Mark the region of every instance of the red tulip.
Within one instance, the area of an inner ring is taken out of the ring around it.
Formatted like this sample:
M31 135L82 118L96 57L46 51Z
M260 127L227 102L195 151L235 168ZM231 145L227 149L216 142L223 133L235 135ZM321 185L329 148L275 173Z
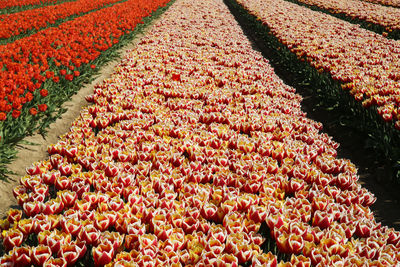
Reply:
M23 204L23 208L24 212L28 217L32 217L41 212L44 207L43 203L35 201L33 202L27 202Z
M76 236L80 233L82 226L79 220L76 219L78 218L65 218L65 217L61 219L61 225L63 230L67 233L71 234L72 236Z
M51 257L52 253L51 249L47 246L43 245L38 245L40 246L34 247L32 249L32 256L33 260L36 265L43 266L46 261Z
M63 258L56 258L50 257L44 264L43 266L46 267L66 267L67 265L67 261Z
M10 267L15 265L13 261L12 255L7 254L3 255L0 259L0 262L1 266Z
M85 241L89 245L95 245L99 242L100 232L91 224L90 224L82 227L79 234L79 239Z
M74 205L75 201L77 200L77 196L76 192L71 191L67 190L62 190L64 191L59 191L57 192L57 196L59 196L66 207L70 207L70 206Z
M55 185L58 190L66 190L70 189L72 184L70 179L68 177L64 176L59 176L61 177L56 178L55 183ZM63 173L62 171L61 173Z
M31 257L32 252L30 248L28 247L14 247L11 253L12 255L13 262L15 265L16 266L26 266L30 265L32 260Z
M98 230L102 232L106 230L109 227L110 223L109 217L103 214L96 214L95 216L94 225Z
M201 211L201 215L205 218L209 220L211 220L215 218L217 211L217 207L212 203L205 203Z
M270 252L266 253L268 254L263 253L253 257L252 260L252 267L261 266L276 267L277 265L277 257Z
M13 189L13 193L14 197L16 197L25 193L27 193L27 188L23 185L19 185L17 186Z
M330 214L317 210L314 214L312 225L315 226L317 226L323 229L329 227L333 220L333 216Z
M254 206L251 206L248 212L248 215L250 219L257 223L265 220L267 216L267 211L265 207L258 206L252 205Z
M114 232L110 232L106 231L107 232L102 233L101 238L101 243L110 242L112 245L114 249L114 251L118 251L119 249L123 244L124 239L124 235Z
M214 264L214 266L220 267L225 266L238 267L239 265L238 258L235 257L235 256L227 254L222 254L224 255L219 256Z
M61 176L68 176L72 174L72 165L67 163L60 163L62 164L58 165L58 169L60 172Z
M51 230L52 226L52 222L49 220L47 215L39 214L35 216L34 221L34 231L37 235L40 232L47 230Z
M15 222L16 223L18 223L22 217L22 212L21 210L11 209L7 212L7 219L10 223L11 224Z
M28 175L35 175L40 174L42 173L42 169L41 171L39 164L36 164L31 166L27 168L26 167L26 171Z
M186 232L184 233L190 234L197 230L197 229L199 226L199 221L194 219L190 217L185 217L182 222L182 229Z
M92 252L92 253L94 260L96 266L103 266L107 264L111 261L114 256L114 249L111 243L107 242L105 243L103 243L96 247L93 247Z
M371 232L373 229L372 223L366 220L364 221L359 221L356 225L356 227L355 234L360 237L369 237L371 234Z
M65 244L61 246L59 251L57 254L57 256L66 260L68 266L73 266L79 258L80 256L80 250L81 250L76 244L72 243L70 244Z
M222 243L217 239L210 239L207 244L205 248L208 251L212 252L216 255L217 255L221 254L224 250L225 246L226 245Z
M42 212L44 214L48 215L52 214L56 214L61 213L64 208L64 204L59 196L55 199L52 199L44 203L44 208Z
M43 233L45 235L45 234L49 234L50 235L41 237L40 243L49 247L53 253L59 253L60 250L62 245L67 244L71 240L71 236L67 234L58 232L58 231L48 233L50 232L42 231L44 232L39 233L39 235Z
M20 183L26 187L27 189L32 190L35 188L35 187L40 185L42 181L41 177L39 175L35 175L33 176L25 176L21 178Z

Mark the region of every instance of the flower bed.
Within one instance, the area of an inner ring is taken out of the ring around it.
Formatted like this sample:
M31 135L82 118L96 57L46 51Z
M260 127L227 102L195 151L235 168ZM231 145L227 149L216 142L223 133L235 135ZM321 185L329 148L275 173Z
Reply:
M1 1L0 2L0 9L14 7L19 6L34 5L38 5L46 3L55 3L59 1L57 0L3 0Z
M42 1L32 0L15 0L13 1L3 0L1 1L0 2L0 14L7 14L14 13L30 9L38 8L46 6L54 5L59 4L65 2L72 2L77 0L49 0L51 1L46 0Z
M400 152L398 148L400 143L400 135L396 128L399 124L397 117L398 108L397 99L399 83L394 76L398 63L398 42L390 40L333 17L284 1L269 2L251 2L255 11L244 11L242 17L250 16L249 20L260 40L273 48L274 60L278 65L283 66L299 79L306 83L310 83L314 87L314 91L322 100L330 105L340 107L335 110L347 117L353 127L368 133L372 137L371 142L380 157L385 157L391 169L400 157ZM275 3L282 6L276 8L277 12L270 16L259 15L262 9L267 13L266 6L275 7ZM399 181L399 173L394 169L394 179ZM379 61L374 62L374 58L379 58L383 60L379 66ZM303 25L302 27L288 26L289 25ZM316 40L325 40L320 43ZM260 22L255 21L260 18Z
M400 39L400 11L398 8L379 5L371 3L355 0L346 1L344 0L289 0L289 1L305 5L308 7L315 8L319 11L322 11L327 13L347 20L350 22L357 24L361 24L364 28L381 33L385 36L395 39Z
M306 118L300 107L301 97L277 77L266 60L254 50L221 0L190 1L178 0L153 29L118 67L112 77L97 86L93 95L86 98L95 104L83 109L67 133L55 144L48 146L50 157L27 168L27 175L21 178L21 185L14 189L14 194L23 211L10 210L6 219L1 222L3 246L6 252L1 259L2 264L13 262L18 264L101 265L117 266L135 263L140 265L177 266L184 265L215 266L246 264L275 266L279 260L302 265L371 264L393 265L399 262L400 233L377 224L369 207L374 201L374 196L358 184L357 170L351 162L336 157L337 144L320 131L323 125Z
M400 7L400 1L398 0L363 0L363 1L379 4L387 6L398 7Z
M98 1L82 0L78 0L73 2L68 2L53 6L48 6L41 8L23 11L18 13L0 15L0 40L23 34L30 30L35 29L36 31L40 29L48 26L73 15L78 16L89 11L98 9L111 4L121 1L122 0L102 0Z
M306 60L318 70L330 73L334 79L343 83L344 90L349 90L356 100L362 102L365 107L376 106L379 113L385 121L393 121L400 129L400 118L398 106L400 102L400 79L397 75L400 64L398 57L400 53L400 47L399 42L388 40L379 35L364 30L354 25L324 14L281 0L274 1L262 0L243 1L239 0L241 4L253 14L262 20L271 30L274 35L278 37L281 42L298 55Z
M9 162L13 152L13 146L24 137L36 130L45 130L49 123L60 115L61 109L61 104L80 88L81 84L89 79L94 73L93 69L99 64L103 64L116 54L109 48L117 47L132 38L134 28L142 22L142 18L149 15L153 11L169 2L168 0L162 0L149 2L145 1L130 0L77 18L71 21L63 23L56 28L50 28L0 47L0 84L3 90L0 94L0 149L1 153L0 160L2 164ZM5 167L1 166L1 173Z

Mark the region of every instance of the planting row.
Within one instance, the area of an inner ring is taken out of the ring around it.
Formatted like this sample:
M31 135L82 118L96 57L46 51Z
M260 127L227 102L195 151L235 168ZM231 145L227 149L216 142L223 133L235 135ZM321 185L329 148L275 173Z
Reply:
M400 1L398 0L365 0L363 1L379 4L389 6L396 7L400 7Z
M313 7L317 7L321 10L334 15L340 14L348 18L352 22L364 22L367 28L375 29L371 25L381 26L384 31L387 31L382 34L398 39L398 32L400 29L400 11L398 8L379 5L371 3L355 0L346 1L344 0L292 0L293 2L300 3Z
M27 8L27 9L32 8L48 5L56 4L60 2L64 2L64 0L1 0L0 3L0 14L2 14L10 12L12 13ZM76 1L74 0L65 0L68 1Z
M246 1L238 0L249 12L262 20L271 30L272 34L276 37L293 52L299 57L307 61L319 71L329 73L333 79L343 83L343 89L349 91L356 101L361 101L365 108L375 106L380 116L386 121L395 123L396 128L400 128L399 113L398 106L400 102L399 90L400 86L399 68L400 44L341 20L282 0L273 1L263 0L256 0Z
M56 144L48 146L50 157L27 168L27 175L21 178L21 184L13 190L22 211L10 210L6 219L1 222L3 246L6 252L1 259L2 264L70 265L74 264L120 266L131 264L166 266L219 266L244 264L276 266L278 261L285 260L287 265L323 266L339 264L360 266L367 264L394 265L399 262L400 234L376 222L369 207L375 200L373 195L358 184L357 170L351 162L336 157L337 144L320 131L323 125L306 118L300 107L301 97L277 77L266 60L254 50L221 0L190 1L178 0L107 80L97 86L93 95L86 97L93 105L83 109L66 135Z
M87 80L93 72L92 68L96 68L94 64L103 64L111 55L109 48L119 46L120 41L126 42L130 37L137 24L142 22L142 18L149 15L160 6L166 4L168 0L151 1L129 0L98 11L93 12L62 24L57 27L48 28L37 33L0 47L0 85L3 89L0 93L0 149L1 153L0 160L1 164L8 163L13 152L13 145L27 135L38 129L42 129L53 119L59 115L61 104L79 89L79 84ZM107 56L102 59L102 54Z
M372 155L380 164L385 165L391 175L386 177L388 183L390 179L396 183L400 182L400 170L397 164L400 158L400 149L398 149L400 142L400 133L396 128L394 124L383 120L377 111L377 107L373 106L366 108L361 101L355 101L354 96L347 90L343 90L343 82L333 78L331 73L320 68L315 68L315 65L311 64L312 60L300 55L293 47L282 42L279 35L276 35L265 22L246 9L240 4L233 0L224 0L232 12L247 32L256 41L258 46L263 50L266 56L277 71L283 77L289 77L287 82L293 86L302 90L306 90L308 94L312 94L319 103L319 109L328 110L332 110L330 120L346 124L346 128L359 131L370 137L363 141L367 147L373 148L374 152Z
M0 39L4 39L23 34L32 29L38 30L51 25L58 21L73 15L79 15L119 1L121 0L102 0L98 1L80 0L72 2L68 2L53 6L48 6L40 8L9 14L0 15Z

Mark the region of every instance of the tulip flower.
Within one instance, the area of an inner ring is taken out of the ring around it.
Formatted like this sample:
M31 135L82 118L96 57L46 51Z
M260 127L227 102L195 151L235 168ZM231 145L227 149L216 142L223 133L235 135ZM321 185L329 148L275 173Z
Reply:
M58 191L57 194L61 199L64 205L64 206L69 207L73 205L77 199L77 195L76 192L73 192L68 190L64 190L62 191Z
M32 258L32 252L30 247L14 247L11 253L12 255L13 262L15 265L16 266L27 266L31 264Z
M84 241L89 245L95 245L99 242L100 232L96 229L94 225L90 224L87 225L82 227L79 233L79 239Z
M66 259L62 258L56 258L50 257L44 264L43 266L48 267L66 267L68 263L67 263Z
M82 226L80 222L80 221L75 218L65 218L65 217L61 219L61 225L63 229L66 233L70 233L72 236L76 236L80 233Z
M24 233L17 229L11 229L3 231L2 235L3 239L3 244L6 250L10 250L14 248L15 247L19 247L22 243L24 240Z
M43 266L46 261L51 257L52 253L51 249L47 246L43 245L38 245L40 246L34 247L32 249L32 257L35 264L38 265Z
M99 231L103 232L109 227L110 223L109 217L103 214L96 214L94 219L94 225Z
M96 247L93 247L92 252L94 260L96 266L103 266L107 264L111 261L114 256L114 249L111 243L107 242L105 242Z
M11 209L7 212L7 219L10 223L11 224L15 222L16 223L18 223L22 217L22 212L21 210Z
M76 265L81 262L109 266L141 265L235 266L247 264L277 266L279 258L287 258L280 265L313 266L374 264L395 265L400 259L397 255L398 233L376 223L370 207L375 197L359 185L356 167L350 161L337 158L338 144L320 130L322 125L307 118L301 110L301 98L294 89L283 84L260 54L253 50L223 3L209 0L192 2L189 6L185 0L171 7L165 17L130 53L117 68L112 77L95 86L93 95L87 98L94 104L83 109L68 131L57 144L49 146L50 159L33 165L13 193L25 212L10 211L8 219L2 223L4 251L17 251L25 239L34 234L40 244L30 250L31 264L50 266ZM103 21L112 9L121 22L117 31L111 34L106 27L102 27L111 40L96 40L97 49L89 51L93 58L84 63L84 57L58 58L57 53L52 57L63 71L62 80L72 79L76 71L83 74L78 64L91 64L97 50L103 51L119 38L129 21L122 18L133 16L136 0L128 0L129 4L121 3L102 9ZM147 13L156 5L167 0L159 0L144 4ZM262 11L264 5L256 0L250 0L244 4L257 10L252 4L259 3ZM273 14L259 19L271 21L280 14ZM28 254L18 250L22 262ZM13 261L11 257L3 256L1 262ZM261 249L270 246L271 253L263 253ZM43 78L53 76L45 69ZM82 17L89 20L95 11ZM290 39L287 45L300 46ZM266 245L265 231L271 238ZM183 13L191 20L181 19Z
M14 264L13 260L12 255L6 254L0 258L0 264L2 264L2 266L14 266Z
M327 212L322 212L318 210L314 214L313 222L313 226L317 226L323 229L329 227L330 224L332 223L333 219L332 215L325 213Z

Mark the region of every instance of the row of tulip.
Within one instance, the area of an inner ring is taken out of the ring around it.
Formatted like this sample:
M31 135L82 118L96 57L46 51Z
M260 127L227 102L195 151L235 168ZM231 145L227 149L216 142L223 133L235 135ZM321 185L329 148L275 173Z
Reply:
M40 8L28 10L16 13L0 15L0 40L23 34L30 30L38 30L42 28L50 26L58 21L62 20L73 15L78 16L89 11L98 9L111 4L121 1L122 0L101 0L97 1L81 0L63 3L58 5L48 6Z
M72 2L77 0L54 0L46 1L48 0L42 1L30 0L26 1L24 0L10 1L6 0L2 0L1 2L0 0L0 14L7 14L19 12L30 9L40 8L46 6L54 5L63 3L64 2Z
M46 3L56 3L59 1L57 0L1 0L0 3L0 9L8 8L12 7L16 7L38 5Z
M400 262L400 233L378 224L369 208L375 197L359 184L356 167L349 161L336 157L338 144L321 131L322 125L305 117L300 106L301 97L279 79L267 61L251 45L221 0L190 1L178 0L130 54L116 69L114 74L96 87L93 95L86 97L93 105L84 108L67 133L58 142L48 147L49 159L33 164L13 192L22 210L10 210L6 219L1 222L3 246L6 252L0 260L4 264L59 266L74 265L78 263L113 266L237 266L241 264L277 266L279 253L287 254L290 259L281 266L309 266L381 264L394 265ZM280 253L264 252L266 239L269 234ZM267 226L267 233L261 228Z
M355 100L361 102L365 109L375 105L377 111L384 121L393 122L396 129L400 128L399 113L400 95L400 77L398 77L400 48L399 43L393 40L389 40L379 35L372 33L352 24L322 13L316 12L289 2L281 0L272 1L266 0L255 0L247 1L239 0L238 2L252 14L260 19L271 29L271 33L300 58L304 59L321 72L328 72L334 80L341 82L344 90L348 90Z
M364 1L382 5L396 7L400 7L400 1L398 0L362 0Z
M343 0L295 0L298 2L311 6L315 6L319 8L327 11L333 14L343 14L348 17L352 19L365 21L369 23L375 24L384 27L387 32L397 31L400 30L400 11L398 8L379 5L377 4L355 0L351 0L347 1Z
M0 85L5 89L1 92L0 109L2 115L0 119L5 120L7 115L15 118L13 111L20 111L25 103L28 103L34 99L33 93L42 87L47 80L59 81L62 76L67 80L73 80L74 76L79 76L79 69L81 65L88 64L99 56L101 52L106 50L116 43L120 37L129 32L141 21L143 17L148 15L160 5L165 4L166 0L153 3L145 3L145 1L129 0L129 1L117 4L111 7L97 11L64 23L55 28L49 28L35 34L0 47L1 70L0 75Z
M120 40L123 44L132 37L137 24L142 22L142 18L149 15L159 7L169 2L168 0L150 1L130 0L88 14L66 22L56 27L47 28L32 35L7 44L0 47L0 85L2 89L0 93L0 150L12 154L14 144L37 129L42 129L53 119L59 115L61 104L80 88L79 86L88 79L98 64L102 64L113 56L113 47L120 47ZM1 164L7 163L11 160L5 153L1 153L0 158ZM7 167L1 167L2 171Z
M292 49L292 47L282 43L280 38L272 32L268 25L256 16L252 14L240 4L234 0L224 0L232 12L250 36L255 39L257 44L260 48L267 56L274 68L285 77L290 77L289 84L308 94L312 91L313 99L319 102L319 110L331 110L328 121L339 121L344 124L347 129L356 129L362 133L369 137L363 141L368 146L374 150L373 157L393 175L386 176L384 183L400 183L400 169L397 164L400 163L400 151L399 147L400 141L400 132L396 129L395 124L384 121L377 111L376 105L366 109L361 102L355 100L353 95L347 90L342 90L343 82L333 79L331 73L319 68L315 68L306 57L302 57Z

